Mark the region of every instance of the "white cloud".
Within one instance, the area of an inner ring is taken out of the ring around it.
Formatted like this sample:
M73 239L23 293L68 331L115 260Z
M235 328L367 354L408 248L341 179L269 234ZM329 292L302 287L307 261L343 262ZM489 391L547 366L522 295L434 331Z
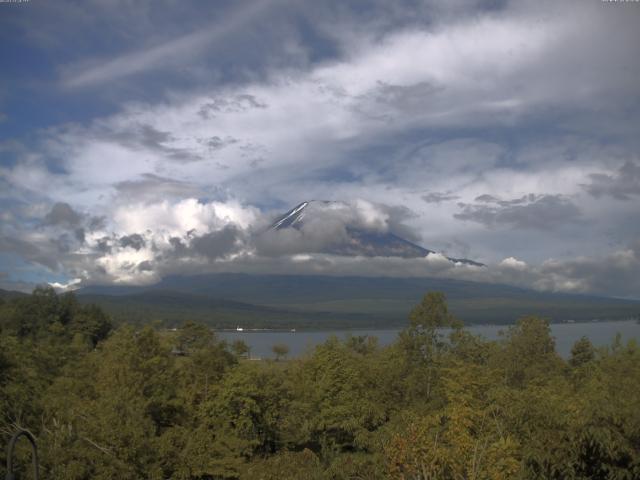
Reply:
M306 72L274 73L270 81L217 89L205 93L181 95L159 105L136 104L89 127L51 133L56 137L56 151L69 175L58 187L77 201L92 202L90 196L109 195L111 185L148 175L158 175L203 186L224 185L250 197L252 184L260 180L279 181L306 171L310 175L319 168L360 163L361 158L350 158L359 147L408 129L455 126L502 125L513 115L525 114L549 106L577 102L578 89L571 89L572 98L567 98L567 83L590 84L583 99L588 106L597 90L610 88L602 76L577 76L581 69L592 67L593 59L572 71L555 72L547 67L568 61L574 64L588 61L571 50L578 44L588 50L603 33L593 17L601 14L585 7L586 28L577 29L563 17L513 9L499 15L485 14L452 23L437 24L431 29L407 29L346 46L345 57ZM443 176L455 174L457 185L474 181L472 173L494 170L491 182L506 184L498 178L515 174L508 169L500 170L497 165L505 151L501 144L458 139L438 145L430 141L411 154L411 163L397 166L406 171L399 188L412 188L419 179L443 182ZM171 135L161 143L164 149L184 151L203 160L185 164L156 149L118 139L143 125ZM46 172L34 168L15 172L11 180L40 192L47 182ZM232 138L237 141L220 150L210 150L210 138ZM139 54L116 61L146 68ZM595 59L601 69L615 60L602 55ZM212 105L227 105L203 117L203 108ZM522 191L538 192L518 180ZM554 174L554 167L548 177L558 180L568 177ZM529 184L543 181L532 175ZM263 8L259 2L248 10ZM238 98L254 99L243 104Z
M50 286L59 291L70 291L79 288L82 279L78 278L75 278L66 283L62 283L58 282L49 283Z
M188 198L175 203L167 201L150 204L129 204L117 206L112 215L114 231L120 234L125 234L148 231L164 232L168 235L179 236L194 229L199 235L231 223L247 229L255 220L257 214L254 208L241 206L237 201L204 203L192 198Z
M497 11L479 11L472 15L434 16L431 22L405 24L401 28L359 29L338 34L340 55L306 69L273 69L268 77L172 94L159 103L126 103L117 113L82 125L66 125L38 133L38 146L24 151L15 165L0 168L0 177L31 203L66 202L90 215L107 217L105 228L86 232L87 244L74 250L87 255L81 261L69 254L58 259L77 275L111 281L150 281L165 272L223 268L279 268L271 258L260 258L243 237L265 222L257 206L279 207L311 199L345 200L352 203L306 231L284 234L279 239L284 253L299 254L280 268L365 272L456 273L436 255L417 262L352 259L309 255L292 248L311 235L318 246L331 235L339 235L348 221L385 231L393 219L390 210L378 206L405 207L416 215L403 221L427 247L438 250L458 239L471 246L470 258L498 264L484 279L576 291L610 291L590 277L587 260L568 261L566 251L587 258L603 245L608 231L622 232L622 244L640 234L633 226L634 206L610 199L621 166L637 157L637 144L630 140L634 114L627 114L630 99L636 98L640 63L634 50L639 34L633 17L620 9L574 2L513 3ZM98 63L68 66L61 81L70 89L95 86L191 60L212 44L256 18L269 2L250 3L218 28L200 30ZM586 223L523 234L499 222L494 230L452 218L465 205L487 192L505 200L530 195L558 195L580 206ZM138 233L147 241L140 250L111 245L111 252L95 258L99 243ZM211 235L194 258L170 258L177 237L184 249L194 249L193 237ZM423 199L428 192L446 192L454 201L426 204ZM596 181L603 198L593 199L581 186ZM23 235L47 253L43 232ZM606 258L612 269L624 268L619 254ZM557 263L539 261L557 255Z
M92 62L92 65L77 65L67 67L63 75L62 85L68 88L73 88L94 86L153 69L174 66L197 56L208 45L217 41L221 41L228 35L256 17L275 2L271 0L258 0L247 3L230 14L225 15L224 20L217 23L168 41L149 47L127 53L107 61L103 60Z
M509 257L504 259L499 263L499 266L504 267L510 268L521 271L526 270L527 266L526 262L517 259L513 257Z

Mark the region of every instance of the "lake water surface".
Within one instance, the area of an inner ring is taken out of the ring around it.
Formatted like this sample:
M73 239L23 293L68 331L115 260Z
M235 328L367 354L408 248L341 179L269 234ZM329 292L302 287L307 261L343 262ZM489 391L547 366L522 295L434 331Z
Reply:
M396 341L400 328L386 329L330 330L322 331L284 331L252 330L239 332L235 331L216 331L218 337L229 342L240 339L246 342L251 349L251 358L273 358L271 348L276 344L286 344L290 350L289 357L296 357L312 350L315 346L324 342L332 335L342 339L349 335L355 336L368 335L377 337L380 345L384 346ZM621 334L623 342L633 339L640 341L640 324L632 320L627 321L610 321L575 323L563 323L551 324L551 330L556 342L556 350L564 357L568 357L573 344L584 335L596 346L610 345L617 333ZM499 331L504 330L509 326L499 325L478 325L466 327L471 333L480 335L489 340L499 339Z

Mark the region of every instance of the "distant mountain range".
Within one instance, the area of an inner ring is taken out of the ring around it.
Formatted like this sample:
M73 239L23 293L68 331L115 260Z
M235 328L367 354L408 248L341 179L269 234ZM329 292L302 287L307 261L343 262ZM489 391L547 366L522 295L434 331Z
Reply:
M102 286L86 287L77 292L81 301L101 304L118 319L136 322L158 321L168 325L176 325L187 319L202 321L218 327L234 327L238 324L250 327L281 328L333 328L388 327L405 325L409 311L428 290L445 292L451 311L467 323L511 323L521 316L533 314L548 318L553 321L632 318L640 314L640 302L591 296L537 292L509 286L446 279L424 278L388 278L281 275L209 274L192 276L168 276L156 285L143 287L123 286Z
M413 243L389 231L379 231L355 225L346 225L346 238L336 238L335 242L328 244L324 252L338 255L353 256L374 256L410 258L423 257L436 252ZM348 208L348 205L342 202L313 200L302 202L277 219L271 226L272 230L295 229L303 229L306 222L329 212ZM483 264L469 259L445 257L452 262L478 266L484 266Z

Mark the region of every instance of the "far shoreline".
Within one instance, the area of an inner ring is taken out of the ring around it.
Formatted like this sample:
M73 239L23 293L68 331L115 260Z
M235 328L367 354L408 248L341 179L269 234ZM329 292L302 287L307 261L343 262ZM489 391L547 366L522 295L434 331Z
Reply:
M408 323L400 325L383 327L377 326L352 326L338 327L308 328L303 326L287 328L260 328L242 327L242 331L235 328L220 328L212 327L211 330L215 332L234 333L291 333L314 332L330 332L337 331L341 332L364 331L386 331L401 330L407 327ZM549 321L549 325L578 325L598 323L621 323L638 322L638 319L632 317L625 319L606 319ZM509 323L474 323L464 324L462 328L479 327L503 327L505 328L516 325L517 319L513 322ZM173 330L173 328L167 328L167 330ZM447 331L447 328L442 329Z

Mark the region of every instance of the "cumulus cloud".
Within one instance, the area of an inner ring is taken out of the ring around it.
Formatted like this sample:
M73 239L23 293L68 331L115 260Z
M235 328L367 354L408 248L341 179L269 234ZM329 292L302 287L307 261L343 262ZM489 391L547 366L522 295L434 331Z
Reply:
M58 226L46 222L40 231L32 233L29 241L2 236L0 248L5 251L14 251L34 262L56 271L63 271L71 276L81 278L83 283L151 283L170 273L233 269L252 269L254 265L267 265L278 270L273 262L296 263L299 269L310 263L300 261L298 254L319 254L323 258L336 259L350 255L380 256L378 250L366 251L366 236L397 232L402 229L404 220L413 216L405 207L391 207L360 200L352 202L312 202L304 212L304 221L295 227L277 230L268 227L274 216L233 200L208 202L195 199L119 204L110 219L98 228L87 228L93 217L73 211L74 226L87 226L85 235L81 242L65 231L56 234ZM337 253L332 258L327 252ZM399 248L398 255L403 256Z
M257 210L253 207L245 206L236 201L201 201L189 198L171 202L167 200L119 205L105 230L92 232L86 243L86 253L96 257L95 262L99 269L85 271L85 281L107 281L125 283L150 283L171 272L177 266L197 268L198 264L227 258L242 249L246 249L244 239L258 218Z
M239 228L231 224L224 227L219 230L211 232L195 238L191 241L192 248L195 253L210 259L215 259L224 257L239 250L242 247L241 242L242 233Z
M635 297L640 286L640 242L602 256L547 261L535 265L512 256L485 267L452 262L440 252L409 259L401 255L380 256L337 250L326 252L327 246L335 246L343 234L346 242L351 241L350 230L355 225L369 232L390 232L395 209L363 201L335 205L321 203L307 214L299 228L264 229L272 216L233 201L204 203L192 200L170 204L144 205L138 213L135 206L110 222L103 230L89 230L84 243L71 241L63 248L47 239L47 231L29 236L29 241L0 236L0 250L14 252L33 262L64 274L72 280L51 282L56 289L67 290L94 283L150 284L167 275L224 272L385 276L428 276L508 284L545 291L583 293ZM500 200L508 208L528 203L519 198L512 200ZM477 201L496 205L498 200L485 197ZM127 233L127 228L143 228L137 233ZM78 214L80 221L88 221L89 216ZM57 225L47 225L42 228L55 229Z
M130 247L137 251L145 247L146 242L143 236L139 234L135 233L134 234L122 236L119 240L120 246L124 248Z
M517 259L513 257L509 257L502 260L499 264L499 266L510 269L521 271L526 270L527 266L526 262Z
M122 40L106 53L75 59L54 73L55 81L74 102L83 89L99 96L104 84L126 86L107 90L112 113L87 117L32 133L33 140L0 144L8 160L0 165L1 248L67 276L94 282L149 283L168 273L206 270L289 271L384 274L462 275L552 289L614 291L590 278L588 260L613 230L624 244L638 234L632 202L638 195L637 110L628 100L638 96L637 22L627 5L615 9L590 2L534 2L406 3L373 2L370 16L341 1L339 9L322 3L290 6L276 21L251 23L261 30L253 36L245 27L271 6L260 1L183 24L158 14L164 25L187 25L187 31L151 29L147 22L151 4L140 2L113 9L103 2L69 8L70 22L37 22L42 28L23 28L32 44L69 43L75 31L93 30L97 16L120 26L104 33ZM349 227L376 233L391 232L432 249L477 254L481 261L495 265L480 272L454 268L437 255L418 260L356 258L326 253L328 247L353 240ZM346 200L346 206L319 212L299 229L260 233L270 223L265 211L290 205L292 198ZM567 260L540 262L570 249L581 259L570 268ZM189 83L172 83L171 71L202 80L192 89ZM223 39L230 52L223 62L213 50ZM33 14L45 18L59 7L44 5ZM602 254L607 261L636 258ZM292 17L305 17L307 25L296 25ZM148 71L160 75L151 83Z

